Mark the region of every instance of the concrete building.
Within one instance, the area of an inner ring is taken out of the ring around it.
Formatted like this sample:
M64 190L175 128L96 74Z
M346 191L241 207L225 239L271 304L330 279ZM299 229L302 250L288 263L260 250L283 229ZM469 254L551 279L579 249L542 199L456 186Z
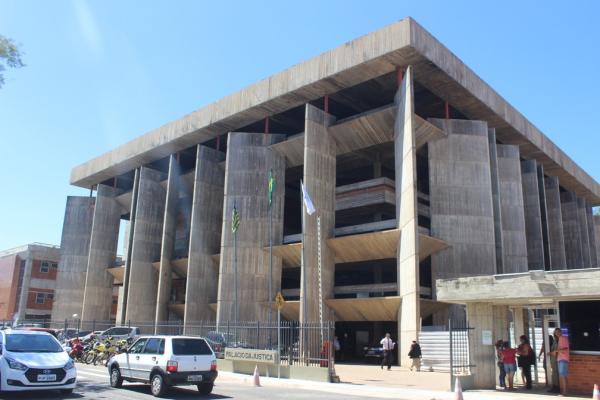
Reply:
M490 288L468 298L451 288L456 279L488 279L534 272L544 275L598 267L598 229L593 220L591 207L600 204L600 185L540 131L420 25L409 18L362 37L274 75L137 138L72 170L71 184L95 190L96 196L67 198L55 312L59 319L76 313L89 320L109 319L111 285L120 286L118 321L184 321L187 327L205 320L267 320L271 311L269 295L282 291L287 300L282 312L286 319L317 322L321 307L325 318L336 320L339 333L349 333L347 347L362 350L362 346L376 341L388 330L399 338L401 362L423 326L443 323L467 310L469 320L481 329L494 328L493 312L508 314L508 305L490 298ZM474 352L479 388L493 383L491 346ZM114 266L120 219L129 221L124 266ZM318 211L309 216L301 206L300 183L302 179ZM267 181L271 171L276 183L270 208ZM241 222L235 235L231 229L234 206ZM530 300L511 303L518 317ZM302 225L304 229L304 269L300 269Z
M55 291L58 265L60 257L60 249L56 246L38 243L33 243L0 252L0 320L29 319L50 320Z

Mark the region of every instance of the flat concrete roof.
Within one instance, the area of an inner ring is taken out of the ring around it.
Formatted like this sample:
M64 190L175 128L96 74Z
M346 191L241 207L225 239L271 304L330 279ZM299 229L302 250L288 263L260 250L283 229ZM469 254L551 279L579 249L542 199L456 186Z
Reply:
M506 144L519 144L523 158L534 158L543 165L547 174L559 177L561 185L594 205L600 204L600 185L539 130L436 39L410 17L356 39L260 81L185 116L151 131L102 155L73 168L70 181L73 185L88 187L174 153L243 127L270 116L392 72L399 66L413 65L414 79L441 98L449 101L452 106L470 119L487 121L490 127L496 128L497 138Z

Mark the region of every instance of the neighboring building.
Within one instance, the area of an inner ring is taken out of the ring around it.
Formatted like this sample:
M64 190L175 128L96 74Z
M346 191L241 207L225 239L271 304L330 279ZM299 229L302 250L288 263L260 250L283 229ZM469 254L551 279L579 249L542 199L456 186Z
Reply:
M361 349L388 331L399 338L401 362L423 326L443 324L467 311L468 318L481 326L471 341L478 387L493 386L494 356L492 345L480 347L482 330L488 327L507 339L510 304L517 333L523 330L524 307L554 308L563 297L551 281L541 289L545 296L503 302L490 296L503 296L489 285L471 293L458 278L493 283L497 276L549 277L598 267L598 251L591 207L600 204L600 185L540 131L415 21L407 18L270 77L72 169L71 184L96 190L96 197L68 197L62 239L62 253L54 312L58 319L77 313L85 320L109 319L114 284L120 288L117 321L182 321L187 328L204 320L268 320L273 296L281 290L287 300L282 310L285 319L318 322L321 296L324 319L335 319L338 333L348 333L347 348ZM123 266L114 264L121 219L129 222ZM312 215L302 212L300 186L302 179L318 211ZM585 290L570 292L568 299L600 297ZM269 208L267 181L271 171L276 181ZM234 206L241 220L235 236L232 229ZM301 270L301 229L304 227L304 266ZM492 310L505 317L492 319ZM274 245L270 264L269 241Z
M33 243L0 252L0 320L13 320L18 316L19 320L28 319L45 320L51 318L52 304L53 304L60 250L58 246L37 243Z

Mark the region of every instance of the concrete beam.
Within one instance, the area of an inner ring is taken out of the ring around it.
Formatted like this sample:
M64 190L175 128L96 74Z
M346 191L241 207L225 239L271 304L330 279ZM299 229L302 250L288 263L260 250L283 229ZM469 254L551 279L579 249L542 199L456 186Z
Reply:
M212 255L220 252L223 211L224 179L224 170L220 164L225 154L198 144L197 149L192 208L185 307L184 318L184 328L187 332L188 326L201 321L214 320L215 314L210 305L217 302L218 283L218 274L213 265Z
M562 209L561 203L559 181L557 177L545 177L544 181L546 197L546 204L548 231L548 240L550 259L550 270L563 270L567 268L567 264L563 224Z
M545 270L544 255L544 238L542 226L542 207L540 203L540 199L537 162L534 160L521 161L521 173L524 207L527 261L529 270Z
M52 315L55 320L73 319L74 313L81 317L84 293L84 283L86 279L86 275L90 245L91 230L94 212L95 198L91 197L84 197L68 196L67 200L61 242L61 255L58 268Z
M107 321L111 319L113 285L113 276L106 270L115 264L116 258L121 215L122 209L116 198L119 193L118 189L104 185L98 185L93 222L91 230L90 246L86 277L84 283L85 287L81 317L82 321Z

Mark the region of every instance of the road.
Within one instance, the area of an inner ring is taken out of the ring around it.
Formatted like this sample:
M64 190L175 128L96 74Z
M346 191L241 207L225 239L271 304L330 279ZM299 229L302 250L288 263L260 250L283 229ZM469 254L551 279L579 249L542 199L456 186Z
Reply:
M279 387L254 387L247 383L235 379L218 377L212 395L206 396L200 396L195 387L180 387L172 388L164 398L169 399L239 399L258 400L283 398L293 400L307 400L326 399L339 400L348 399L352 400L363 398L359 396L349 396L345 394L336 394L319 391L300 389L291 390ZM106 370L102 368L77 364L78 372L78 385L73 394L69 396L60 395L56 392L8 394L3 394L0 398L7 399L74 399L120 400L139 399L154 399L149 390L149 386L125 382L122 389L114 389L110 387ZM306 385L310 387L310 381Z

